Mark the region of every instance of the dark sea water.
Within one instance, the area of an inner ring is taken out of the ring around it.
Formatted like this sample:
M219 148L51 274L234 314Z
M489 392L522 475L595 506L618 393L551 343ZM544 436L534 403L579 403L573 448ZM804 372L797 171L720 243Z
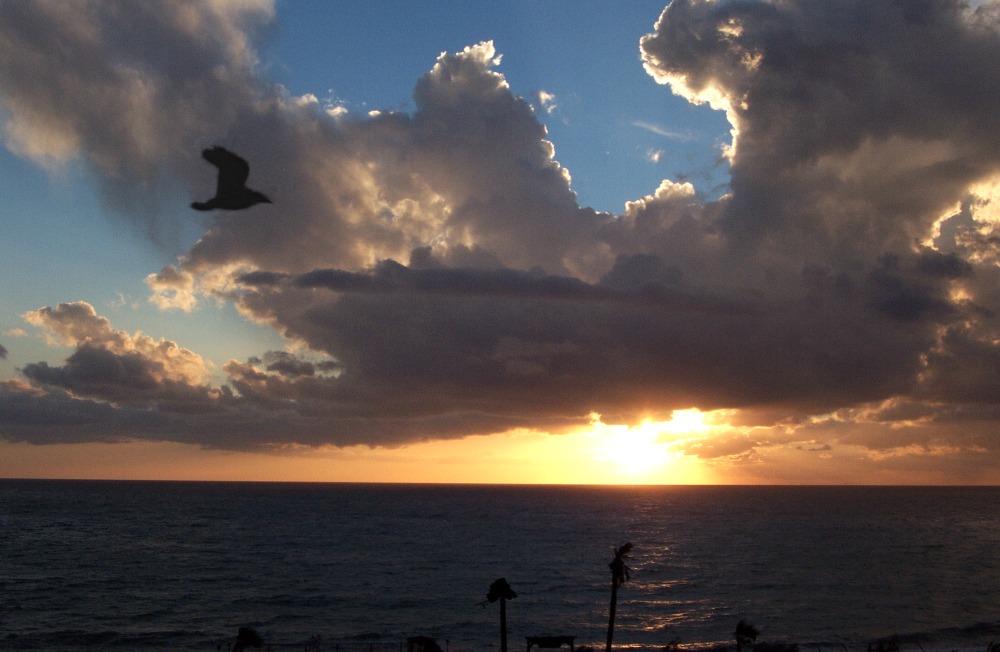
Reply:
M0 649L103 650L226 650L240 626L254 626L269 643L293 643L321 636L324 649L352 652L398 652L408 636L429 635L453 652L499 650L499 604L480 606L493 579L505 577L520 597L507 603L510 650L523 650L527 635L564 634L603 650L610 591L609 562L616 544L632 541L631 580L619 593L615 646L654 650L676 641L682 648L731 642L736 623L744 617L758 626L761 640L797 642L802 650L863 650L871 640L898 634L901 650L985 649L1000 633L1000 488L655 487L651 488L520 487L36 481L0 480Z

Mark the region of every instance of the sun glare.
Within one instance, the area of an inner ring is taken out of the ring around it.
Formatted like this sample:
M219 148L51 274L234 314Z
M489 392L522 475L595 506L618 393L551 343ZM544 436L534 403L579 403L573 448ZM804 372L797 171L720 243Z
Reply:
M706 414L697 408L692 408L681 410L673 410L670 421L653 424L663 432L677 435L690 434L698 434L707 432L710 427L706 421Z
M643 476L656 469L669 465L671 460L667 453L665 446L657 442L656 432L644 427L632 429L626 428L610 436L603 451L605 457L631 476Z
M693 477L681 445L689 439L702 437L711 430L705 414L697 409L674 410L670 420L661 422L647 421L634 426L604 424L598 415L594 415L593 422L594 460L615 466L615 476L626 482L693 482L699 478Z

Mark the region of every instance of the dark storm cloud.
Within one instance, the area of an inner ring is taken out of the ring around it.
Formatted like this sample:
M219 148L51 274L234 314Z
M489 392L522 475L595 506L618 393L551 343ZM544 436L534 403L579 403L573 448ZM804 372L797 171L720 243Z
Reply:
M921 364L916 352L934 344L934 322L914 320L913 315L933 312L937 305L925 300L927 280L907 278L902 270L876 268L855 287L817 271L808 276L809 293L796 300L741 302L658 301L651 291L630 292L505 271L466 273L454 269L426 284L425 272L390 263L367 275L328 270L279 279L271 276L241 296L243 309L279 321L288 336L335 356L344 364L343 386L356 384L363 394L394 393L399 382L427 405L467 405L469 409L580 415L592 410L633 420L640 413L660 413L687 406L732 407L778 404L793 412L888 396L913 382Z
M621 256L613 268L595 285L576 278L544 274L541 270L525 271L509 269L446 268L442 267L422 268L404 265L392 260L381 261L372 271L357 272L335 269L321 269L294 276L269 272L253 272L241 275L237 280L248 286L285 286L298 289L325 289L337 292L380 294L448 295L458 297L541 299L557 301L593 301L642 305L646 307L670 307L721 314L752 310L750 303L734 298L691 295L680 288L680 274L674 269L662 269L662 262L654 256Z
M161 403L176 403L193 404L208 401L208 388L190 385L183 380L176 380L165 377L163 364L136 352L117 354L104 348L85 344L77 348L62 367L51 367L45 362L29 364L22 369L23 376L39 385L55 387L67 390L76 395L85 396L116 402L138 403L154 398Z
M417 387L403 395L341 379L342 364L323 356L275 351L240 362L234 360L225 364L226 384L217 387L202 381L208 371L200 358L174 343L115 330L86 303L77 302L31 312L26 318L76 349L60 366L43 362L26 365L21 374L30 382L7 381L0 392L0 435L11 441L63 442L70 441L113 441L132 438L163 439L236 449L258 449L286 443L291 432L295 442L306 444L393 444L431 436L448 438L542 424L554 430L587 423L586 418L542 412L536 415L504 414L483 405L454 405Z
M995 450L982 442L1000 404L1000 210L999 122L1000 12L993 3L971 11L960 2L676 1L668 6L640 48L647 71L678 94L726 111L733 125L730 193L707 202L688 184L667 180L616 217L581 207L530 104L510 92L491 42L441 56L416 84L414 114L385 112L363 117L327 112L311 96L293 97L258 76L252 46L270 7L156 5L157 9L75 4L5 6L0 26L0 85L9 147L43 162L82 156L108 179L109 198L131 215L130 187L161 195L178 184L196 197L207 191L197 151L217 138L246 157L275 203L237 216L219 215L185 257L148 279L160 304L189 309L205 294L232 300L247 315L280 331L298 353L274 352L224 364L225 382L209 385L207 363L176 344L126 336L79 302L29 313L29 321L77 347L63 365L30 364L0 399L4 438L37 438L50 396L53 416L80 410L106 417L115 436L162 437L242 449L283 443L388 444L530 426L555 432L586 425L595 411L609 424L668 417L672 408L739 408L733 420L793 434L692 442L688 453L751 463L766 446L859 445L874 449ZM61 41L80 49L82 63L45 48Z
M276 371L288 377L314 376L318 374L331 373L337 371L339 367L335 362L328 360L313 361L300 358L293 354L282 351L269 351L264 354L263 359L254 358L248 359L248 363L265 366L266 371Z

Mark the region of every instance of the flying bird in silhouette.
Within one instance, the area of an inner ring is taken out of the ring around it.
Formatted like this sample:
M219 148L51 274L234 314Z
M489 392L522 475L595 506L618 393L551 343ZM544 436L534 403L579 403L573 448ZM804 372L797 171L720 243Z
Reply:
M191 207L200 211L208 211L216 209L231 210L241 210L260 203L272 203L270 199L260 192L250 189L245 185L249 174L249 165L244 159L220 146L215 146L202 152L203 157L218 169L218 175L216 193L214 197L205 202L192 202Z

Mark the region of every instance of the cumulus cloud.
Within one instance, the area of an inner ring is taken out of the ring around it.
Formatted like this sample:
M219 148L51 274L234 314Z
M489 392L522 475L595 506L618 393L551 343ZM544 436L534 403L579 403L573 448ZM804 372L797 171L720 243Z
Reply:
M128 405L185 405L185 411L213 403L226 392L203 383L209 373L204 360L198 355L167 340L155 340L140 333L133 335L112 328L106 319L98 316L92 307L82 301L29 312L25 316L26 321L44 329L49 335L75 347L75 351L66 361L64 366L54 367L45 362L28 364L21 370L24 377L38 386L67 392L73 396Z
M131 356L136 359L148 360L156 366L155 379L194 384L201 382L209 373L204 360L197 354L165 339L156 340L140 333L132 335L113 328L108 320L98 315L92 306L84 302L63 303L54 308L43 308L25 313L24 318L28 323L41 327L62 343L80 348L100 349L117 356Z
M535 96L538 104L546 114L551 114L559 107L556 103L556 96L552 93L543 90L535 91Z
M689 407L733 409L734 423L782 428L788 437L723 437L689 445L690 454L754 463L768 446L860 445L875 450L996 450L986 434L1000 407L1000 237L998 128L1000 24L995 4L970 9L960 2L725 2L674 0L639 46L647 72L675 94L725 110L732 124L729 193L706 201L691 184L667 180L614 216L581 207L529 102L512 94L490 41L441 55L415 84L413 114L380 111L364 116L326 109L314 96L292 97L258 74L253 44L274 10L268 3L135 7L128 3L4 5L0 22L0 89L8 147L47 165L78 155L107 180L108 197L123 213L148 221L149 208L134 196L204 195L211 181L197 157L201 146L218 141L245 155L274 204L213 218L202 238L174 264L147 279L160 307L190 309L206 295L233 302L246 316L279 330L297 352L252 353L224 364L225 384L209 385L204 360L174 343L121 333L81 302L33 311L25 319L76 349L63 365L28 364L21 384L7 383L0 395L1 435L38 440L47 414L75 436L167 437L231 447L334 443L385 444L533 427L554 432L587 425L596 411L606 423L639 421Z
M5 144L13 151L49 167L80 157L95 167L108 190L107 199L158 238L175 212L162 210L171 187L195 183L191 173L201 147L230 132L248 110L266 100L253 80L256 55L251 42L274 13L272 0L241 2L139 5L126 2L92 5L83 2L5 4L0 10L0 80Z

